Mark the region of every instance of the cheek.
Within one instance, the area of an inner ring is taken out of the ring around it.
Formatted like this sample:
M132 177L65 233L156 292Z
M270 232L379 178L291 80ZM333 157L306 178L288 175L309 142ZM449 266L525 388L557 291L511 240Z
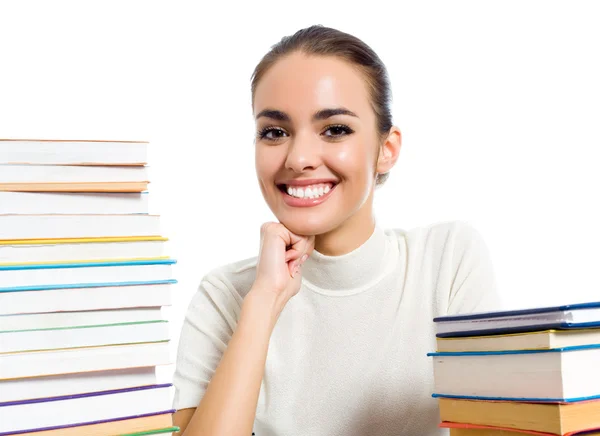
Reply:
M261 147L256 149L255 154L255 166L257 174L260 179L265 179L272 178L275 174L279 167L279 163L277 155L270 150Z
M328 165L334 171L338 173L349 182L353 184L361 183L372 176L374 164L372 153L368 152L370 147L362 141L358 140L356 141L346 142L331 150L328 154Z

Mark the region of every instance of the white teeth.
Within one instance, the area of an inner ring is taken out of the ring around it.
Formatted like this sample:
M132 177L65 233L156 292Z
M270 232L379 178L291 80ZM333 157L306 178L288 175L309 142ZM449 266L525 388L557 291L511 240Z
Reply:
M312 199L321 197L331 191L332 188L330 184L320 184L316 185L312 185L304 188L297 187L299 188L288 186L285 191L291 196L299 198L308 198Z

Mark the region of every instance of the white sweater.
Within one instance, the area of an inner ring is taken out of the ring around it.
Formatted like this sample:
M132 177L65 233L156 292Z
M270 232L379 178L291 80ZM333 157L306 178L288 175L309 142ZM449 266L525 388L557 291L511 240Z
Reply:
M441 315L500 309L494 272L487 247L479 232L465 221L451 221L408 230L385 230L377 226L371 237L359 248L343 256L326 256L314 250L302 269L302 287L283 309L271 337L253 430L256 436L423 436L448 434L446 430L438 430L439 416L436 400L431 397L433 390L432 361L425 355L436 348L433 318ZM252 286L255 275L256 257L217 268L204 277L189 306L181 334L173 383L175 387L174 409L197 407L236 327L243 299Z

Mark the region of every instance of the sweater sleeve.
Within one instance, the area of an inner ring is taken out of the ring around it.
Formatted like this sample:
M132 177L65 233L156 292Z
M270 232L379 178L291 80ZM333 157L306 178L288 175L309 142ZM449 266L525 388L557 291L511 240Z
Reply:
M501 299L499 295L496 279L495 271L489 250L480 232L471 225L463 221L458 221L455 229L452 260L454 275L451 285L448 304L448 315L463 313L470 313L488 311L501 310Z
M241 305L241 300L224 281L210 274L203 278L199 287L189 304L182 327L177 351L176 366L173 377L174 393L173 408L177 410L197 407L201 400L231 338L238 321Z

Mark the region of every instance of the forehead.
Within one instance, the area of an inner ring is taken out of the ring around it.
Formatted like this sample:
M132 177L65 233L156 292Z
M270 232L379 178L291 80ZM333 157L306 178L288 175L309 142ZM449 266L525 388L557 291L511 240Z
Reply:
M343 107L356 113L359 117L368 116L370 109L370 103L364 76L355 68L347 62L332 56L308 56L302 53L294 53L279 60L268 69L257 85L254 100L254 114L266 108L278 109L287 113L293 118L310 117L317 109Z

